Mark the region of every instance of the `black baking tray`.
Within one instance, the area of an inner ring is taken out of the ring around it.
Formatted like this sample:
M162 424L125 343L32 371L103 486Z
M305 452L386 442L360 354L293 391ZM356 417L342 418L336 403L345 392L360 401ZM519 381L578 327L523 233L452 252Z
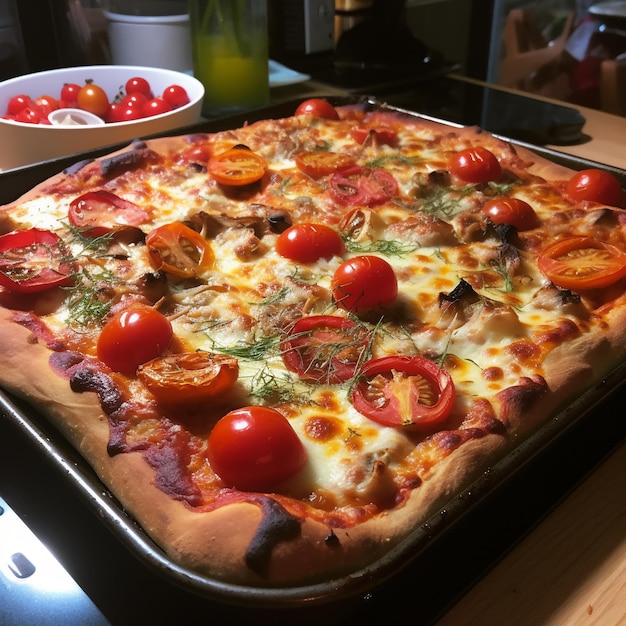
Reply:
M0 414L21 432L42 456L58 469L71 487L122 545L149 569L173 584L201 598L232 606L280 610L299 609L362 600L380 588L397 580L407 580L405 575L443 555L448 559L447 544L466 524L471 523L514 486L516 481L538 463L547 461L562 442L579 444L587 438L587 430L598 428L610 435L610 442L603 444L603 450L619 443L626 435L622 420L603 407L614 398L623 394L626 371L626 362L616 367L573 402L564 408L501 460L484 469L483 473L382 558L366 567L349 575L317 584L292 587L271 588L234 585L200 575L173 563L125 510L86 462L51 424L30 406L0 391ZM41 181L80 160L92 158L110 152L113 147L63 158L0 174L1 203L11 201ZM237 127L249 120L291 115L298 103L291 102L239 116L209 121L176 132L206 132ZM626 181L626 172L542 148L536 150L548 158L573 168L605 167ZM336 104L353 103L355 98L330 98ZM360 98L366 106L380 106L372 97ZM488 529L491 519L481 521Z

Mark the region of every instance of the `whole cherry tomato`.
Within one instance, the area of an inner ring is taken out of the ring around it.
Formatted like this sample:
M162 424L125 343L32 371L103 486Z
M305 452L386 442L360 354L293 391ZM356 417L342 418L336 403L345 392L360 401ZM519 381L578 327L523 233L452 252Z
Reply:
M77 96L77 103L78 107L100 117L104 117L109 109L109 100L105 91L99 86L92 83L88 83L81 88Z
M147 101L143 104L142 109L143 117L149 117L162 114L167 113L173 109L172 105L162 98L157 96Z
M361 255L350 259L341 264L334 273L331 283L333 298L338 306L349 311L379 307L390 304L398 296L398 287L396 275L390 264L379 256Z
M617 178L607 171L596 169L588 169L576 172L568 182L566 190L569 197L578 202L583 201L591 201L612 206L622 206L623 192L620 183Z
M190 99L188 94L184 87L174 84L165 88L162 94L162 98L174 108L179 108L190 102Z
M26 108L32 104L32 99L28 96L24 94L21 94L11 97L8 103L6 112L10 115L16 115Z
M131 376L135 374L138 366L162 355L170 345L173 335L173 329L168 319L154 308L136 303L116 314L104 325L97 342L97 357L113 370Z
M328 259L341 254L344 249L343 241L337 232L328 226L322 224L304 223L291 226L281 233L276 244L276 249L279 255L301 263L312 263L322 258Z
M505 224L513 226L519 231L529 230L539 225L539 219L533 208L526 202L518 198L513 197L502 196L493 199L487 202L482 208L483 213L489 217L494 224Z
M479 146L465 149L455 154L450 161L449 167L452 174L466 182L473 183L485 183L499 180L502 174L502 170L499 162L496 156L490 151L483 147Z
M332 120L339 120L339 115L336 109L326 100L318 98L311 98L303 102L296 108L295 115L311 115Z
M60 100L64 103L64 107L68 107L72 108L76 107L78 94L81 89L80 85L73 83L65 83L62 87L60 91Z
M147 100L153 98L153 93L151 87L149 83L146 78L140 77L132 77L126 81L125 86L126 94L132 94L139 93L145 96Z
M303 468L307 461L307 452L288 420L278 411L269 407L259 406L249 406L233 410L220 419L213 428L208 440L207 457L212 468L227 486L240 490L265 492L273 489L293 476Z

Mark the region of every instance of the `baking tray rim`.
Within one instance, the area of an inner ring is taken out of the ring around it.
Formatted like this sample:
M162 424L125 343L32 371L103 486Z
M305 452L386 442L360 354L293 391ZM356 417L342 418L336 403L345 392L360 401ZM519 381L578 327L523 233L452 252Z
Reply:
M439 542L471 512L502 489L534 459L583 419L599 404L617 392L626 381L626 360L612 369L569 404L557 412L518 445L507 450L504 456L482 470L480 474L382 557L364 567L334 579L317 583L275 587L239 585L202 575L173 562L126 511L84 458L36 408L0 388L0 410L61 473L77 491L100 520L132 554L170 582L207 599L245 607L286 608L338 601L364 594L396 575ZM302 98L235 116L210 120L155 136L208 132L237 127L245 121L290 115ZM23 174L44 180L50 176L50 166L58 171L77 162L108 154L128 143L60 158L1 173L0 180ZM626 181L626 171L544 147L530 144L495 133L489 133L518 146L522 146L556 162L575 169L597 167L608 170ZM379 108L460 128L462 124L382 103L374 96L333 96L327 98L335 105L361 104L366 107Z

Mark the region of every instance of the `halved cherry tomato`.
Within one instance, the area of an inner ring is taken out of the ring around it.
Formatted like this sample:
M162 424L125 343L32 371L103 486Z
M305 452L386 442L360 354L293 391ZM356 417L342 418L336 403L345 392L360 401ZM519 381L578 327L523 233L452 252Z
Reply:
M569 197L576 201L591 201L612 206L621 206L623 197L623 192L620 183L617 178L610 173L604 170L594 169L587 169L578 172L568 181L566 190Z
M228 413L217 422L208 438L207 457L212 468L228 487L246 491L270 491L286 481L302 469L307 461L307 453L300 439L287 419L277 410L262 406L249 406L237 409Z
M337 110L326 100L318 98L311 98L301 103L295 110L295 115L311 115L332 120L339 120L339 116Z
M239 368L237 359L227 355L204 352L187 352L158 357L140 365L137 371L137 376L157 399L160 402L167 404L186 403L200 403L224 394L232 387L238 378Z
M462 150L454 155L450 161L449 167L451 172L463 181L471 183L485 183L499 180L502 174L502 170L500 164L495 155L484 147L479 146Z
M68 258L68 253L62 245L60 237L52 231L32 228L24 230L16 231L0 236L0 285L11 292L20 293L33 293L43 291L53 287L66 286L73 282L73 275L76 271L76 265L73 259Z
M208 241L198 232L179 222L174 222L156 228L147 235L146 242L150 263L154 269L161 270L182 278L189 278L198 276L211 267L214 261L214 253Z
M386 144L394 147L398 141L398 134L394 129L387 127L380 126L375 128L361 127L357 127L350 132L356 142L362 145L368 140L375 144L380 145Z
M154 308L148 306L135 303L128 308L114 315L104 326L99 336L97 344L97 357L113 370L131 376L135 374L138 366L160 356L169 348L173 335L173 329L168 319Z
M286 339L281 342L281 354L286 367L305 381L326 384L338 384L346 381L353 377L357 366L362 360L369 343L371 334L365 327L348 318L328 315L302 317L294 325Z
M606 287L616 282L626 275L626 253L611 245L588 236L575 236L555 241L542 250L538 258L538 266L541 272L557 286L575 291L602 288Z
M95 84L89 82L81 88L77 95L77 103L78 107L101 117L105 116L109 107L109 100L107 95L103 88Z
M323 224L305 223L291 226L281 233L276 244L276 251L282 256L301 263L312 263L322 258L329 259L342 253L344 249L343 241L337 231Z
M533 208L526 202L518 198L513 197L502 196L493 199L487 202L482 208L483 213L489 217L494 224L505 224L513 226L519 231L523 231L533 229L539 225L539 220L537 215Z
M266 160L259 155L246 148L235 147L222 153L212 156L208 164L208 171L218 183L231 186L241 186L250 184L259 181L265 173L268 167Z
M329 175L341 169L354 165L355 163L354 159L347 155L330 151L323 151L306 151L298 153L295 157L295 162L298 168L304 173L314 179L318 179L324 176Z
M330 179L330 191L335 201L343 205L349 205L374 206L385 202L398 195L399 187L397 182L391 173L381 169L371 169L356 165L336 172Z
M85 234L93 238L105 235L116 229L131 226L138 226L149 221L150 215L141 207L106 190L98 190L88 192L76 198L71 202L68 212L68 221L74 226L81 229L85 229Z
M390 264L380 257L368 255L361 255L350 259L341 264L334 273L331 283L332 294L337 306L349 311L371 308L377 308L391 303L397 297L398 291L397 279L394 271Z
M449 416L455 402L456 394L454 383L448 372L440 368L432 361L420 356L389 356L371 360L366 363L359 373L359 380L352 390L351 401L356 410L365 416L381 424L391 426L404 426L414 424L429 428L433 428L443 423Z

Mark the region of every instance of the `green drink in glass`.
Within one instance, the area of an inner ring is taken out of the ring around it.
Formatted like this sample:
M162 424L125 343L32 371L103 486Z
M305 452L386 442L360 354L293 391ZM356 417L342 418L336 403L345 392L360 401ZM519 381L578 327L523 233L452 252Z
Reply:
M205 86L205 95L202 112L209 117L262 107L269 103L267 11L265 0L190 0L190 13L194 74Z

